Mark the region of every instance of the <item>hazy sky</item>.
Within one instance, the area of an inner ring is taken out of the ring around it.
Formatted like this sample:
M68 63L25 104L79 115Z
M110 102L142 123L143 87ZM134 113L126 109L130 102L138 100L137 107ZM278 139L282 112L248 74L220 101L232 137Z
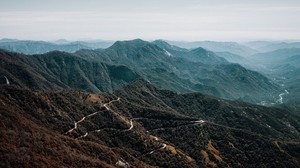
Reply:
M11 38L41 40L53 40L62 38L71 40L90 39L122 40L127 39L141 38L146 40L161 39L193 41L198 40L220 40L225 41L267 39L271 40L292 39L300 39L300 0L0 0L0 38Z

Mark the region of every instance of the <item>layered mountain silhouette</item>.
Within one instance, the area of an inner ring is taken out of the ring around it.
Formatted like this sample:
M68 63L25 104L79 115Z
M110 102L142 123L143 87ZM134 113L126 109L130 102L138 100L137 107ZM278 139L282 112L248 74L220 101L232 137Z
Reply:
M58 51L52 51L42 54L28 55L0 49L0 112L1 116L0 131L0 167L197 167L300 167L300 120L297 103L297 87L298 77L291 80L293 75L297 74L299 68L298 55L293 54L279 60L274 67L274 73L261 72L274 80L230 61L234 60L238 63L251 57L260 57L266 60L273 58L269 53L253 55L246 58L229 52L215 52L199 47L188 49L178 47L161 40L150 42L138 39L127 41L118 41L106 49L92 49L83 48L73 53ZM268 107L249 103L266 102L275 103L282 105ZM278 74L284 75L286 82L278 81ZM70 43L62 40L59 45ZM294 88L295 93L286 93ZM296 70L290 72L292 66ZM297 105L290 106L286 102ZM288 90L282 90L288 85Z
M278 42L270 41L251 41L253 42L249 42L245 43L245 45L258 51L263 52L269 52L282 49L296 48L300 48L300 42L290 41L284 42L276 41Z
M107 49L95 50L80 50L73 54L64 52L54 51L45 54L37 55L20 55L20 54L1 51L2 58L2 74L13 79L20 85L24 85L30 88L59 89L68 87L81 89L89 91L112 91L119 87L140 77L149 81L159 88L167 89L182 93L193 92L200 92L228 99L239 99L245 101L256 103L263 101L274 101L274 96L279 94L278 86L267 78L256 72L247 69L237 64L230 63L223 58L218 56L214 53L201 48L190 50L169 47L164 41L165 46L155 44L156 42L151 43L138 39L130 41L119 41ZM14 67L19 69L28 76L22 81L16 76L21 73L17 70L14 70L15 74L10 74L8 68L12 68L10 59L14 59L16 64ZM32 80L36 82L31 82L32 86L28 83ZM34 86L38 83L39 86Z
M62 39L54 42L39 41L23 40L5 39L1 39L0 42L0 48L5 50L26 54L41 54L55 50L67 52L74 52L81 49L89 49L106 48L112 45L113 42L109 41L80 41L70 42Z
M230 99L241 99L247 101L258 103L262 100L272 101L273 95L277 92L278 86L267 78L256 72L247 69L237 64L233 64L218 56L212 52L201 48L190 50L185 50L178 47L169 46L165 43L156 45L157 42L151 43L137 39L137 40L117 42L112 46L103 50L94 50L96 51L83 50L76 52L77 55L84 58L116 65L124 65L131 68L145 79L150 81L154 85L159 88L167 89L183 93L192 92L196 91Z
M208 41L198 41L194 42L168 41L170 44L185 48L191 49L200 47L216 52L230 52L234 54L245 56L248 56L254 54L258 52L257 50L252 48L245 45L234 42L226 42Z

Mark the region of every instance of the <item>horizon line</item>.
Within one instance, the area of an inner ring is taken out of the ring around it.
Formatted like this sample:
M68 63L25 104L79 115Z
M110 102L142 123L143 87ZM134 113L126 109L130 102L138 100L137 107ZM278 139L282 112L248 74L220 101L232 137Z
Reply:
M66 43L71 42L101 42L99 41L106 42L126 41L130 41L138 39L145 41L152 42L152 41L161 40L166 42L170 41L177 42L256 42L262 41L271 42L300 42L300 39L250 39L230 40L219 40L211 39L191 40L185 40L173 39L155 38L151 39L136 37L137 38L132 38L112 39L92 38L82 38L70 39L66 38L50 39L39 39L31 38L33 39L27 38L16 38L2 37L4 38L0 38L0 41L8 40L25 41L33 41L52 42L65 41Z

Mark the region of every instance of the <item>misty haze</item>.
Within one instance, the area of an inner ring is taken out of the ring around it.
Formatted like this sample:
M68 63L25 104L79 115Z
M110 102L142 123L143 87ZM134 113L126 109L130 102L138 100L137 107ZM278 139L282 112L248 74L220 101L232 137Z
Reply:
M0 131L0 167L166 167L170 168L197 167L300 167L300 24L297 20L300 15L300 0L268 0L262 1L214 0L210 1L200 0L166 0L162 1L114 0L110 1L56 0L49 1L43 0L12 0L0 2Z

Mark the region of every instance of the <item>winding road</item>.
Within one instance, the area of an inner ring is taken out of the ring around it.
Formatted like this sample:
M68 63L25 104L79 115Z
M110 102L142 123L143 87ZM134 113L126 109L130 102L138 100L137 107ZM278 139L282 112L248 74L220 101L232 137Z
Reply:
M87 116L85 117L90 117L96 115L98 112L99 114L99 111L91 114L90 114Z
M150 154L154 153L156 151L165 149L167 146L167 144L163 143L162 142L162 147L159 148L151 151L148 153ZM160 140L159 139L158 137L152 135L152 136L155 140L156 141Z
M80 139L78 138L83 138L87 136L88 136L88 132L85 133L85 134L77 138Z
M167 144L163 143L163 146L159 149L161 150L166 148L167 146Z
M283 104L283 95L288 94L290 93L286 90L284 91L286 92L282 92L284 93L279 94L279 98L276 102L280 103L278 104Z
M130 123L130 128L127 130L132 130L133 126L133 120L131 118Z
M78 121L74 123L74 127L66 132L65 134L71 133L78 128L78 124L84 121L86 118L91 117L95 115L101 111L96 111L98 112L95 112L86 116L85 116ZM110 104L117 101L121 101L120 100L119 96L118 98L109 102L104 104L103 106L108 110L109 110L111 109L107 106ZM85 137L89 134L87 133L84 135L80 137ZM133 125L132 126L133 128Z
M201 124L206 122L203 120L198 120L193 123L197 124Z
M6 80L6 84L9 85L10 85L10 83L7 77L5 75L4 77Z
M120 97L119 97L115 100L113 100L109 102L104 104L104 107L108 110L109 110L111 109L107 106L110 104L117 101L120 101Z
M85 116L78 121L74 123L74 127L66 132L66 134L71 133L78 128L78 124L82 122L89 117L91 117L99 113L101 111L96 111L98 112L95 112L86 116ZM121 100L120 99L118 96L118 98L102 105L109 111L114 111L109 108L109 106L110 104ZM162 143L161 141L161 147L153 150L149 152L149 154L153 154L155 152L159 150L164 150L168 145L166 143ZM130 121L130 126L129 128L124 130L125 132L126 130L128 131L132 130L134 128L134 124L133 120L137 120L142 118L131 118ZM191 121L190 125L191 124L195 124L196 125L205 123L207 121L202 120L198 120L196 121ZM77 139L84 138L88 136L90 134L87 132L83 135L78 137ZM91 131L94 132L99 132L106 129L110 129L108 128L104 128L102 129ZM124 162L120 161L119 161L115 164L118 165L124 165ZM155 141L159 141L160 139L157 137L152 135L152 136Z
M74 123L74 127L66 132L65 134L71 133L78 128L78 124L84 121L86 118L91 117L99 113L101 111L97 111L82 118L78 121ZM120 97L118 97L118 98L107 103L106 102L103 106L107 109L105 110L112 111L109 107L110 104L115 102L120 101ZM130 127L127 129L128 131L133 129L134 127L133 120L135 119L130 119ZM77 138L83 138L87 136L88 136L89 133L87 131L85 134ZM93 131L91 132L99 132L105 129L110 129L108 128L105 128L101 129Z
M86 117L83 117L82 119L74 123L74 128L71 129L66 132L66 134L69 133L73 132L74 130L78 128L78 125L79 123L84 121Z

